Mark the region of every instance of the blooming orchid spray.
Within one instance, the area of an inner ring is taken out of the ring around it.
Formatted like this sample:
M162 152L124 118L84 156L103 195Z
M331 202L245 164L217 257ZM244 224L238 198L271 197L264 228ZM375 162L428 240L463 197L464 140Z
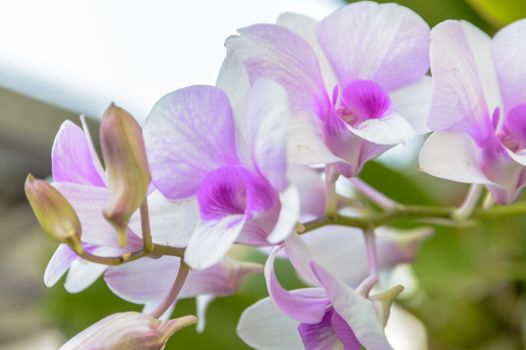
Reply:
M44 274L45 285L54 286L66 272L65 287L71 293L83 291L101 276L115 295L144 307L142 313L126 312L107 316L70 340L61 349L161 349L176 331L197 322L197 330L203 331L207 306L214 298L237 293L245 276L257 274L266 281L268 296L243 311L237 329L240 338L256 349L310 349L385 350L394 348L385 330L392 304L403 289L390 272L398 265L414 261L420 247L433 233L433 225L461 227L485 216L519 212L513 203L526 183L526 41L526 21L518 21L503 29L492 39L467 22L446 21L431 29L419 15L400 5L363 1L347 5L319 21L293 13L282 14L275 24L256 24L242 29L226 40L227 54L214 86L198 85L181 88L164 96L154 105L142 128L127 111L111 103L101 120L100 135L103 163L99 158L83 117L82 128L68 120L59 128L52 151L52 182L27 176L25 193L44 232L60 243ZM434 131L422 148L419 159L422 170L434 176L474 185L460 207L418 206L398 203L357 178L365 164L392 148L428 131ZM274 267L278 261L289 261L304 288L288 291L280 283ZM177 300L196 297L197 317L190 315L169 319L178 311ZM338 177L363 195L350 198L335 185ZM483 184L499 207L489 200L479 207ZM257 255L266 257L265 266L248 260ZM406 224L403 229L396 227L401 218Z

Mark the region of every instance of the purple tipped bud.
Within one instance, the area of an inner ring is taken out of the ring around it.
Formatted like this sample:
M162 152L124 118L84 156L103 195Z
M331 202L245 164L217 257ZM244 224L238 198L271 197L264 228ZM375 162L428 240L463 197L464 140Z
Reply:
M163 321L157 319L151 316L135 312L125 312L111 315L103 319L92 325L75 336L62 346L59 350L91 350L95 349L106 350L162 350L169 338L175 334L178 330L196 323L197 320L195 316L186 316L175 319Z
M40 225L45 233L53 239L63 243L67 243L73 250L79 254L83 251L80 238L81 236L81 225L75 210L61 193L46 181L34 178L30 173L26 179L24 187L26 196Z
M103 212L105 217L117 230L120 244L124 246L126 242L126 234L128 222L131 216L140 206L146 197L149 184L151 180L141 128L132 116L121 108L111 104L105 112L101 122L100 135L102 151L107 172L109 195L108 202Z

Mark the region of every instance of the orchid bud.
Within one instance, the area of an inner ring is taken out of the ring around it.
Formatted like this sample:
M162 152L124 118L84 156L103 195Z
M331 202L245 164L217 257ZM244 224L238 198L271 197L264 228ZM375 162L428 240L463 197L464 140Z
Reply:
M186 316L175 319L163 321L157 319L149 315L143 314L136 312L125 312L111 315L103 319L92 325L75 336L62 346L59 350L90 350L94 349L107 350L162 350L169 338L175 334L178 330L196 323L197 320L195 316Z
M395 299L403 292L404 288L400 284L393 287L382 293L370 296L370 298L379 314L380 318L385 326L389 317L391 306Z
M24 187L26 196L40 225L45 233L53 239L63 243L67 243L76 253L81 254L83 250L80 239L81 233L81 225L76 212L64 196L50 184L44 180L36 179L30 174L26 178Z
M131 216L140 206L146 197L149 184L151 180L141 128L132 116L123 109L111 104L105 112L101 122L100 135L102 151L107 172L109 196L107 204L103 212L105 217L116 228L120 245L124 246L126 242L127 225Z

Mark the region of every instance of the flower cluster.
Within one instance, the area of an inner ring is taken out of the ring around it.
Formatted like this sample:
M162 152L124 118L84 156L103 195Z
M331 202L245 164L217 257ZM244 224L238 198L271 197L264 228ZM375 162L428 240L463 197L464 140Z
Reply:
M52 286L67 272L65 288L73 294L86 288L101 276L114 293L128 301L144 305L144 314L126 313L110 316L77 335L63 349L103 347L109 349L160 349L177 329L196 322L192 315L168 321L178 298L197 298L198 329L203 329L206 307L214 298L235 293L245 275L264 273L269 296L246 309L239 322L238 335L254 348L391 350L384 331L392 302L403 288L379 283L380 273L414 259L420 245L433 231L428 226L402 231L389 226L393 219L405 217L452 225L475 215L483 184L496 204L507 205L515 201L526 180L526 20L518 21L500 31L493 39L466 21L445 21L432 29L415 13L403 6L362 1L343 7L320 21L289 12L280 16L275 24L258 24L243 28L226 40L227 53L215 86L189 86L165 95L153 107L142 129L126 111L112 104L101 119L100 136L104 167L96 152L83 118L82 128L67 120L59 129L52 151L52 183L28 176L25 191L43 231L61 243L45 271L45 285ZM364 164L396 146L427 132L431 132L418 157L422 171L440 178L473 184L461 208L434 208L400 205L357 178ZM274 271L275 259L288 259L308 288L290 291L283 289ZM265 265L231 259L227 254L233 245L256 247L269 256ZM336 180L347 181L375 206L364 206L336 191ZM491 210L490 199L482 210Z

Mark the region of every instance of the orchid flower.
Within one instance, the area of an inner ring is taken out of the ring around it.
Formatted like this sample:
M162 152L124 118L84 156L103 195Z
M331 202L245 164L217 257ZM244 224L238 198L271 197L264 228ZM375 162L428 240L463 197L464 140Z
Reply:
M429 126L435 132L428 139L420 152L420 165L422 170L434 176L458 182L485 185L498 204L509 204L515 200L526 183L526 97L526 69L524 63L526 56L526 44L523 39L526 35L526 19L511 24L499 31L493 39L468 22L448 20L438 25L431 31L431 68L434 80Z
M258 79L271 79L281 84L287 91L291 105L288 151L290 163L319 164L337 163L339 172L348 177L357 175L366 161L375 158L393 146L403 142L424 131L430 91L430 79L425 76L428 66L429 27L419 16L407 8L394 4L378 4L367 0L343 7L319 22L304 16L288 13L281 15L276 24L259 24L240 29L239 35L228 38L226 44L228 54L218 78L218 85L226 90L230 98L242 101L244 84L253 84Z
M131 217L128 227L127 247L120 247L114 228L103 216L102 212L108 196L105 184L105 174L100 169L97 156L93 150L87 129L83 132L80 128L67 120L61 127L56 137L52 153L54 186L63 193L76 210L82 227L82 241L85 251L98 256L117 256L127 251L134 251L142 247L142 242L136 234L141 230L140 214L136 213ZM49 287L53 285L68 271L65 287L69 292L76 293L85 289L103 274L110 289L123 299L145 305L145 312L160 304L174 281L179 267L180 258L168 256L157 259L146 258L121 266L109 267L105 265L89 262L81 258L65 244L61 244L51 259L45 272L44 278L45 284ZM195 200L168 201L156 190L150 188L149 200L151 232L154 243L183 247L188 243L189 237L197 222L197 206ZM200 325L205 313L207 304L216 296L231 294L236 291L243 276L261 271L258 264L237 262L229 258L222 261L201 273L191 271L181 298L197 296L199 306ZM204 298L200 295L207 295L211 298ZM145 286L149 290L145 295Z
M375 350L392 349L384 334L384 326L387 319L390 304L399 292L401 287L396 287L388 293L389 297L381 302L373 301L375 297L368 297L367 286L362 290L363 296L359 291L352 289L319 264L301 242L300 238L293 235L286 240L295 240L297 254L293 263L304 279L312 281L316 287L289 291L283 289L276 278L273 267L276 255L281 248L276 246L270 255L265 267L265 275L270 297L261 300L244 311L238 325L238 334L250 346L260 349L324 349L343 348L353 350L358 350L362 347Z
M369 272L365 263L368 259L366 252L366 246L360 229L354 228L329 225L304 234L301 237L311 253L321 265L349 286L356 287L367 277ZM376 230L376 246L378 258L378 268L380 273L390 271L399 264L412 262L416 259L421 245L426 240L433 234L433 229L426 227L422 227L409 230L398 230L388 227L381 227ZM294 257L297 253L295 240L289 239L284 244L285 250L291 261L295 261ZM305 280L306 284L311 284L309 280Z
M123 252L136 250L142 246L142 242L139 238L141 227L139 212L133 215L128 226L128 245L121 248L114 228L104 217L102 212L106 205L108 197L107 180L99 159L93 147L85 122L83 121L84 131L70 121L65 121L58 131L52 150L52 170L53 184L65 197L76 211L82 227L82 243L87 251L100 256L109 256L122 254ZM150 190L149 199L151 227L153 242L182 248L188 243L189 237L197 221L197 207L195 201L180 201L173 203L166 200L158 191ZM107 266L86 261L78 257L66 244L61 244L49 262L43 280L48 287L54 285L63 274L69 270L65 285L66 289L71 292L80 292L91 284L105 272Z
M212 266L222 258L235 241L253 245L268 245L282 241L293 229L299 217L299 198L296 190L288 184L286 173L285 135L287 127L286 120L288 105L286 94L280 86L270 81L260 81L255 83L249 94L244 113L245 129L235 127L234 116L228 98L221 89L210 86L193 86L170 93L157 102L146 120L144 134L154 185L168 199L175 200L196 198L199 206L200 218L186 249L185 260L191 267L201 269ZM245 143L236 140L238 132L248 136Z

